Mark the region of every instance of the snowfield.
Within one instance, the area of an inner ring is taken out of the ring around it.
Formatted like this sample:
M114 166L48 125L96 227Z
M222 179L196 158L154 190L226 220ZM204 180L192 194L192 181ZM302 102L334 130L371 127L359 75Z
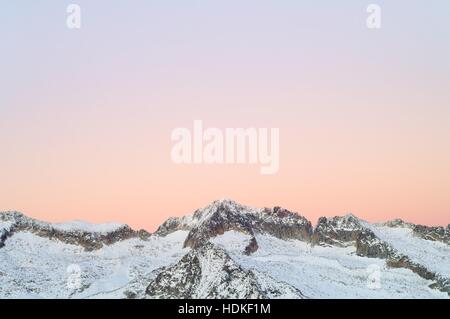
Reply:
M52 224L35 220L17 212L0 213L0 298L276 298L450 298L450 252L448 228L427 228L427 232L435 231L441 237L430 237L441 241L424 240L421 233L414 233L415 225L405 223L373 224L363 221L352 215L321 219L314 230L308 219L279 207L255 209L227 200L220 200L196 211L192 216L168 219L154 234L133 230L123 223L108 223L96 225L78 221Z
M418 237L414 236L412 229L406 227L404 228L400 227L396 228L377 225L372 225L366 222L366 226L372 230L380 239L389 243L399 252L409 256L413 261L425 266L430 270L442 274L445 278L450 278L450 246L441 242L425 240Z
M428 288L429 282L419 277L411 271L406 269L391 269L386 267L384 260L375 258L359 257L355 255L355 248L351 247L343 248L314 246L297 240L285 241L269 236L257 236L259 250L250 256L242 254L249 236L234 231L230 231L213 239L214 243L227 250L238 263L246 269L255 271L263 275L268 274L278 281L288 283L301 291L305 295L311 298L448 298L448 294Z
M125 240L92 252L87 252L79 246L66 244L40 237L27 232L15 234L0 251L0 297L5 298L124 298L124 292L130 285L134 285L136 289L144 290L147 284L146 278L153 270L177 261L188 251L182 248L183 241L188 233L179 231L171 234L164 238L153 236L147 241L136 239Z
M112 222L100 224L96 224L88 223L81 221L77 220L63 223L53 223L52 226L56 229L62 231L70 232L77 231L93 233L100 233L104 234L112 232L126 226L127 225L123 224Z

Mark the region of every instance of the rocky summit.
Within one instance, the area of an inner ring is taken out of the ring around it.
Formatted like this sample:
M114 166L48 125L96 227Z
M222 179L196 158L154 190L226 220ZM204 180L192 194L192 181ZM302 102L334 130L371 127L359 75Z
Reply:
M435 227L411 224L398 219L382 223L370 223L352 215L320 218L315 227L305 217L281 207L265 208L252 208L226 199L217 201L196 211L190 216L168 218L153 235L143 230L135 231L125 224L109 223L96 225L83 222L51 223L35 220L17 212L0 212L0 298L238 298L255 299L278 298L450 298L450 244L449 227Z
M311 223L305 218L295 213L279 207L258 209L247 207L230 200L214 201L211 205L196 211L191 218L170 219L161 226L156 233L161 235L165 235L176 230L189 230L188 236L184 242L184 247L196 248L206 243L209 239L223 234L228 231L238 231L251 237L245 250L247 254L254 252L258 249L258 245L255 234L268 234L280 239L296 239L306 241L310 241L313 229Z

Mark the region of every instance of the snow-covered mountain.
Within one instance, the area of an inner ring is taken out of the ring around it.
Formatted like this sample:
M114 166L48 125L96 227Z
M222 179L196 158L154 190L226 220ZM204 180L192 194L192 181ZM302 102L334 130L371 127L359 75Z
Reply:
M396 220L380 224L371 224L352 215L329 218L320 218L315 229L306 218L282 208L250 208L229 200L220 200L194 212L192 216L168 219L153 235L143 230L135 231L126 225L114 223L96 225L80 222L53 224L35 220L16 212L0 212L0 298L450 298L450 227L427 227Z

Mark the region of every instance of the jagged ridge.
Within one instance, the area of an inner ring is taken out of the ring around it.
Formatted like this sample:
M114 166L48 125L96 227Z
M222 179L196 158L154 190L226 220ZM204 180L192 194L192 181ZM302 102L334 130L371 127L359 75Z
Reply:
M431 268L417 260L393 247L391 243L381 239L376 227L352 215L328 218L322 217L314 229L306 218L282 208L251 208L229 200L220 200L198 210L191 216L179 218L170 218L159 227L155 234L157 238L163 238L177 231L186 231L183 246L189 251L176 263L153 271L152 277L142 276L150 281L144 295L130 292L129 296L147 297L182 298L204 297L209 298L235 297L256 298L276 298L282 296L304 297L302 293L296 288L253 270L245 270L222 249L211 243L210 239L230 231L245 234L248 241L242 253L249 255L259 251L258 236L270 236L283 240L299 240L311 245L346 248L354 246L356 256L385 259L387 267L396 268L406 268L423 278L431 281L430 287L450 294L450 281L447 276ZM152 236L144 231L135 231L126 225L101 230L64 227L35 220L16 212L0 213L0 249L15 233L28 232L43 238L55 239L66 244L79 245L87 251L97 250L107 245L133 238L147 240ZM399 220L395 220L379 225L395 229L405 229L421 240L435 241L449 246L449 228L416 225Z
M4 212L0 214L0 220L9 227L0 229L0 249L4 244L6 239L14 235L14 233L23 231L30 232L38 236L61 241L67 244L79 245L88 251L99 249L105 245L110 245L116 242L136 237L143 239L149 238L150 234L144 230L135 231L127 225L119 225L107 231L92 231L74 228L72 229L64 229L56 224L52 224L40 221L27 217L21 213L17 212Z
M222 200L214 202L210 205L202 209L197 210L191 218L169 219L157 230L157 234L163 235L181 229L190 231L185 241L184 246L194 248L201 246L210 239L227 231L234 230L250 235L251 239L246 248L245 253L249 254L254 252L259 248L255 236L256 233L265 233L281 239L296 239L306 241L310 241L313 229L311 223L304 217L280 207L258 209L252 208L242 205L230 200Z
M412 261L410 257L399 252L388 243L381 240L370 228L368 223L364 222L352 215L347 215L342 217L337 216L329 219L325 217L321 217L312 237L312 243L320 245L328 245L340 247L355 246L357 255L363 257L386 259L386 263L389 267L409 269L421 277L425 279L434 281L431 287L450 294L450 280L435 272L431 271L421 264ZM404 222L401 220L397 219L383 224L389 227L397 227L410 228L416 236L426 240L439 241L448 244L448 235L443 227L428 227Z

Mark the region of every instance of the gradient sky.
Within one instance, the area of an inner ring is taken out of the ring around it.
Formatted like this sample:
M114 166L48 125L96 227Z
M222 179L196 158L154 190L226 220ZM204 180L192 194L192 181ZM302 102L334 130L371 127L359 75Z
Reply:
M87 0L59 1L0 1L0 210L19 210L32 217L53 221L80 219L98 222L115 220L127 223L134 227L153 230L168 217L188 214L216 199L231 198L244 204L260 207L279 205L298 212L315 222L319 216L333 216L351 212L372 222L399 217L415 223L447 225L450 221L450 2L446 0L347 1L241 0L212 1L200 0L137 1ZM170 159L171 131L177 127L192 127L194 119L202 119L206 127L280 127L280 171L277 175L261 176L256 165L174 165ZM369 30L366 26L366 6L376 2L382 7L382 30ZM66 26L66 5L78 3L82 10L82 29L69 31Z

